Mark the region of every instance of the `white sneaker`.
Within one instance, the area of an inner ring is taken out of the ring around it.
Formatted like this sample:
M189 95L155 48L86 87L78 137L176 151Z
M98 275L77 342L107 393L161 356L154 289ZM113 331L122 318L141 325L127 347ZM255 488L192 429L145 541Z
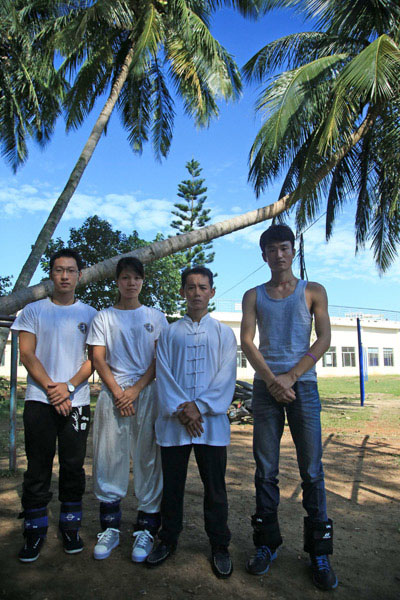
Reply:
M140 530L133 533L133 537L136 538L133 545L132 549L132 553L131 557L133 562L144 562L150 553L153 547L154 543L154 539L148 530Z
M98 534L97 533L98 541L94 549L94 559L101 560L109 557L113 549L119 545L119 530L114 528L107 528L106 530Z

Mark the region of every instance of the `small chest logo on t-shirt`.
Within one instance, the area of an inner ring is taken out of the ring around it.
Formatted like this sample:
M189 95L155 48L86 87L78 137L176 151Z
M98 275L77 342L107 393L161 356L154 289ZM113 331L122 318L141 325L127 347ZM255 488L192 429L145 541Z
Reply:
M82 334L86 334L88 329L88 327L86 323L82 322L80 323L79 323L77 327L78 327L79 331L81 331Z
M146 330L150 333L152 333L154 330L154 326L150 323L145 323L144 326Z

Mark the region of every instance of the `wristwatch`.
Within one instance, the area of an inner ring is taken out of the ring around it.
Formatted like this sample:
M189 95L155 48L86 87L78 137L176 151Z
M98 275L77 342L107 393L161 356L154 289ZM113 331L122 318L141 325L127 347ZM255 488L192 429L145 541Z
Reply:
M69 381L66 382L67 388L70 394L74 393L75 389L75 386Z

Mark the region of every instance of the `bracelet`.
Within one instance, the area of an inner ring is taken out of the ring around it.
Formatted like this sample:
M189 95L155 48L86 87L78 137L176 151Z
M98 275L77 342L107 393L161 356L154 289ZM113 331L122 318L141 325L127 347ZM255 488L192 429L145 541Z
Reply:
M316 363L318 359L317 359L315 355L313 355L309 350L306 354L306 356L310 356L314 361Z

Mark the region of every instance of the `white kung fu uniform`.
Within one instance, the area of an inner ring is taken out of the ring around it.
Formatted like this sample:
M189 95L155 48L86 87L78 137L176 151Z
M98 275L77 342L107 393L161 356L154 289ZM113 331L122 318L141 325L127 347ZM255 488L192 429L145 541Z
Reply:
M230 441L230 426L227 414L227 410L232 400L235 385L237 345L233 330L206 314L199 322L195 322L187 315L167 328L162 333L157 347L156 380L159 402L159 412L155 426L157 443L161 446L180 446L188 444L204 444L214 446L227 446ZM195 401L203 419L203 433L198 437L191 437L174 413L179 405L186 401Z
M134 405L135 415L123 418L115 406L111 393L104 384L98 398L94 422L94 493L101 502L115 502L126 496L129 481L130 455L133 460L134 493L138 500L138 510L148 513L155 513L159 511L162 492L162 476L160 455L155 440L154 429L157 407L156 391L154 381L140 393ZM89 345L106 347L106 360L117 383L124 389L133 385L142 377L149 367L155 355L155 344L162 329L168 325L165 315L155 308L142 306L132 310L122 310L111 307L99 312L93 321L88 338Z
M88 331L93 318L97 312L94 308L78 300L73 304L64 306L53 303L49 298L26 305L10 328L15 331L24 331L34 334L36 338L35 354L45 369L50 378L55 382L67 382L79 371L86 359L85 354ZM46 391L28 374L25 401L35 401L50 404ZM71 398L72 407L80 407L90 404L90 393L88 381L86 380L76 387L75 391Z

